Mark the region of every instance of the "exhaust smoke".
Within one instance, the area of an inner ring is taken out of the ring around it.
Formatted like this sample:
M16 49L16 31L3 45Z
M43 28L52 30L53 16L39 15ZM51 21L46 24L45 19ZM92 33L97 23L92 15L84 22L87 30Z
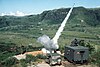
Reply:
M58 49L59 46L53 43L53 41L48 37L50 36L44 35L38 38L38 43L39 41L42 45L43 43L43 46L47 49Z
M71 13L74 6L73 4L73 6L68 13L61 25L56 33L56 35L52 38L54 39L50 39L49 36L45 35L42 36L38 38L38 43L39 41L42 45L43 43L43 46L47 49L51 50L54 49L58 49L59 47L58 42L59 36L60 38L61 33L63 30L68 19Z
M53 40L56 45L57 43L57 42L61 34L61 33L63 30L65 26L65 25L67 22L72 11L73 7L72 7L65 18L61 25L56 33L56 34L52 40Z

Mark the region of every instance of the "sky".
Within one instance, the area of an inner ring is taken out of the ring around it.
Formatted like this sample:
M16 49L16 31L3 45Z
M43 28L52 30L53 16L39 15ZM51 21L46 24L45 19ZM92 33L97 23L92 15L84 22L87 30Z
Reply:
M7 15L5 14L10 15L15 15L22 16L32 14L39 14L46 10L51 10L55 9L64 8L72 7L72 6L75 2L75 7L82 6L88 8L95 8L100 7L100 0L0 0L0 15Z

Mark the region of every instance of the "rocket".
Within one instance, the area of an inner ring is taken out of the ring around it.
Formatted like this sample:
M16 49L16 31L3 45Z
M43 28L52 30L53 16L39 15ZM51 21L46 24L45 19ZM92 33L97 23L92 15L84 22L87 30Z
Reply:
M50 39L49 36L45 35L42 36L38 38L38 43L39 41L42 45L43 43L43 46L47 49L51 49L49 50L55 49L59 49L58 40L61 34L61 33L63 30L65 26L65 25L67 22L70 16L74 6L74 4L71 9L69 11L65 18L61 24L61 25L53 38L54 39Z

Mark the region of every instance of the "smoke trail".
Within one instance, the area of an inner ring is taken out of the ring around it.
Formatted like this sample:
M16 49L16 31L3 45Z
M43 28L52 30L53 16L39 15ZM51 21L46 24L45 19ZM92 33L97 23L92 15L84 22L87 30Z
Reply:
M57 42L61 34L61 33L63 30L68 19L71 13L74 6L73 4L73 6L68 13L61 25L56 33L56 34L52 40L53 40L54 44L57 44Z
M65 18L58 30L56 34L52 40L46 35L44 35L38 38L38 43L39 41L42 45L43 43L43 46L47 49L58 49L59 47L59 46L57 42L61 34L61 33L63 30L68 19L72 11L73 7L72 7ZM74 6L74 5L73 4L73 6Z

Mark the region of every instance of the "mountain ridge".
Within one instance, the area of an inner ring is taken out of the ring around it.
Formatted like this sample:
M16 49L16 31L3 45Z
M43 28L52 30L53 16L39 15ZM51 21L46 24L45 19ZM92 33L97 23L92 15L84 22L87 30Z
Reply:
M8 26L21 25L32 25L40 23L53 24L57 24L61 23L67 14L70 8L59 8L61 9L56 9L52 10L44 11L40 14L34 15L30 15L21 17L11 16L0 16L0 25L1 23L0 28ZM85 25L96 26L100 25L100 8L90 8L78 7L74 7L74 8L70 17L68 23L74 23L72 24L77 23L85 22L84 23Z

